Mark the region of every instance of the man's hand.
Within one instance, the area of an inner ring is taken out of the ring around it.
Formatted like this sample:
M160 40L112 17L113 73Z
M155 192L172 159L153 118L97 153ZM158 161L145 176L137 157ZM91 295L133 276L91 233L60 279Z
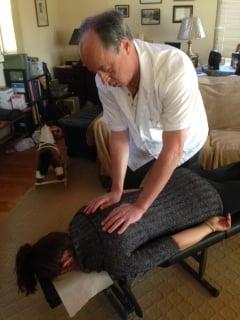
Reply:
M122 234L129 226L130 225L140 220L144 214L144 210L136 205L137 204L123 204L118 207L112 210L108 217L102 221L101 226L102 224L102 230L111 233L117 229L118 229L118 234Z
M110 192L105 194L94 199L87 204L84 210L85 214L90 214L95 212L98 208L103 209L104 209L118 202L121 198L122 192L112 191Z

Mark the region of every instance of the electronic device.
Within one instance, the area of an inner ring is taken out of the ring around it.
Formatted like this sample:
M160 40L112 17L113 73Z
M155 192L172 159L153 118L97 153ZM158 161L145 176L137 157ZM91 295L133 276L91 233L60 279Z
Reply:
M209 69L218 70L219 68L219 67L221 60L222 57L220 52L213 50L211 51L210 52L208 62Z

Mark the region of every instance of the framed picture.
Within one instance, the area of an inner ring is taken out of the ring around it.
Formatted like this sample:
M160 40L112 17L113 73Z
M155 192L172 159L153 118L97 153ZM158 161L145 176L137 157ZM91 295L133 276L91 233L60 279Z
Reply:
M151 4L162 3L162 0L140 0L140 4Z
M115 5L115 10L120 13L123 17L129 17L129 5Z
M173 6L173 15L172 22L175 23L181 23L183 19L183 18L192 16L193 14L193 6L191 5L185 5L187 6L182 5L180 6Z
M38 27L42 27L47 26L49 25L48 18L47 7L46 0L35 0L35 4L36 12L37 23Z
M142 9L141 12L141 24L144 25L155 25L160 24L160 9Z

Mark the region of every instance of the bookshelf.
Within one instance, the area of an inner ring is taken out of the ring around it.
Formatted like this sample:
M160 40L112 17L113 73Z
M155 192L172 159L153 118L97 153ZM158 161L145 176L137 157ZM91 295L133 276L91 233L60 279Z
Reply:
M41 117L44 113L44 109L46 108L48 101L48 82L46 74L43 74L36 77L31 78L30 79L25 69L4 69L4 73L6 85L10 87L14 88L14 92L20 94L24 95L27 107L23 112L31 114L31 117L25 117L29 119L25 123L28 133L31 134L34 129L39 125L41 121Z

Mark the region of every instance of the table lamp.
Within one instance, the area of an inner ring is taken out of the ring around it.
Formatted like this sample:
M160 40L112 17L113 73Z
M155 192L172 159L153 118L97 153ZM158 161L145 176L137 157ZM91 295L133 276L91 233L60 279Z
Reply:
M79 29L76 28L74 29L69 42L69 45L78 45L79 43Z
M79 28L75 28L72 33L71 36L70 40L69 41L69 45L73 45L78 46L79 44L79 39L80 33L79 35L80 31ZM64 64L68 65L77 66L81 65L81 64L80 60L72 60L74 61L70 60L70 61L68 60L64 62L66 63ZM77 46L77 56L79 56L79 49Z
M183 19L180 28L177 38L180 40L187 40L188 46L186 53L189 56L193 63L196 68L198 64L198 55L192 52L192 40L204 38L206 36L200 19L199 17L194 17L190 16L192 17L187 17Z

